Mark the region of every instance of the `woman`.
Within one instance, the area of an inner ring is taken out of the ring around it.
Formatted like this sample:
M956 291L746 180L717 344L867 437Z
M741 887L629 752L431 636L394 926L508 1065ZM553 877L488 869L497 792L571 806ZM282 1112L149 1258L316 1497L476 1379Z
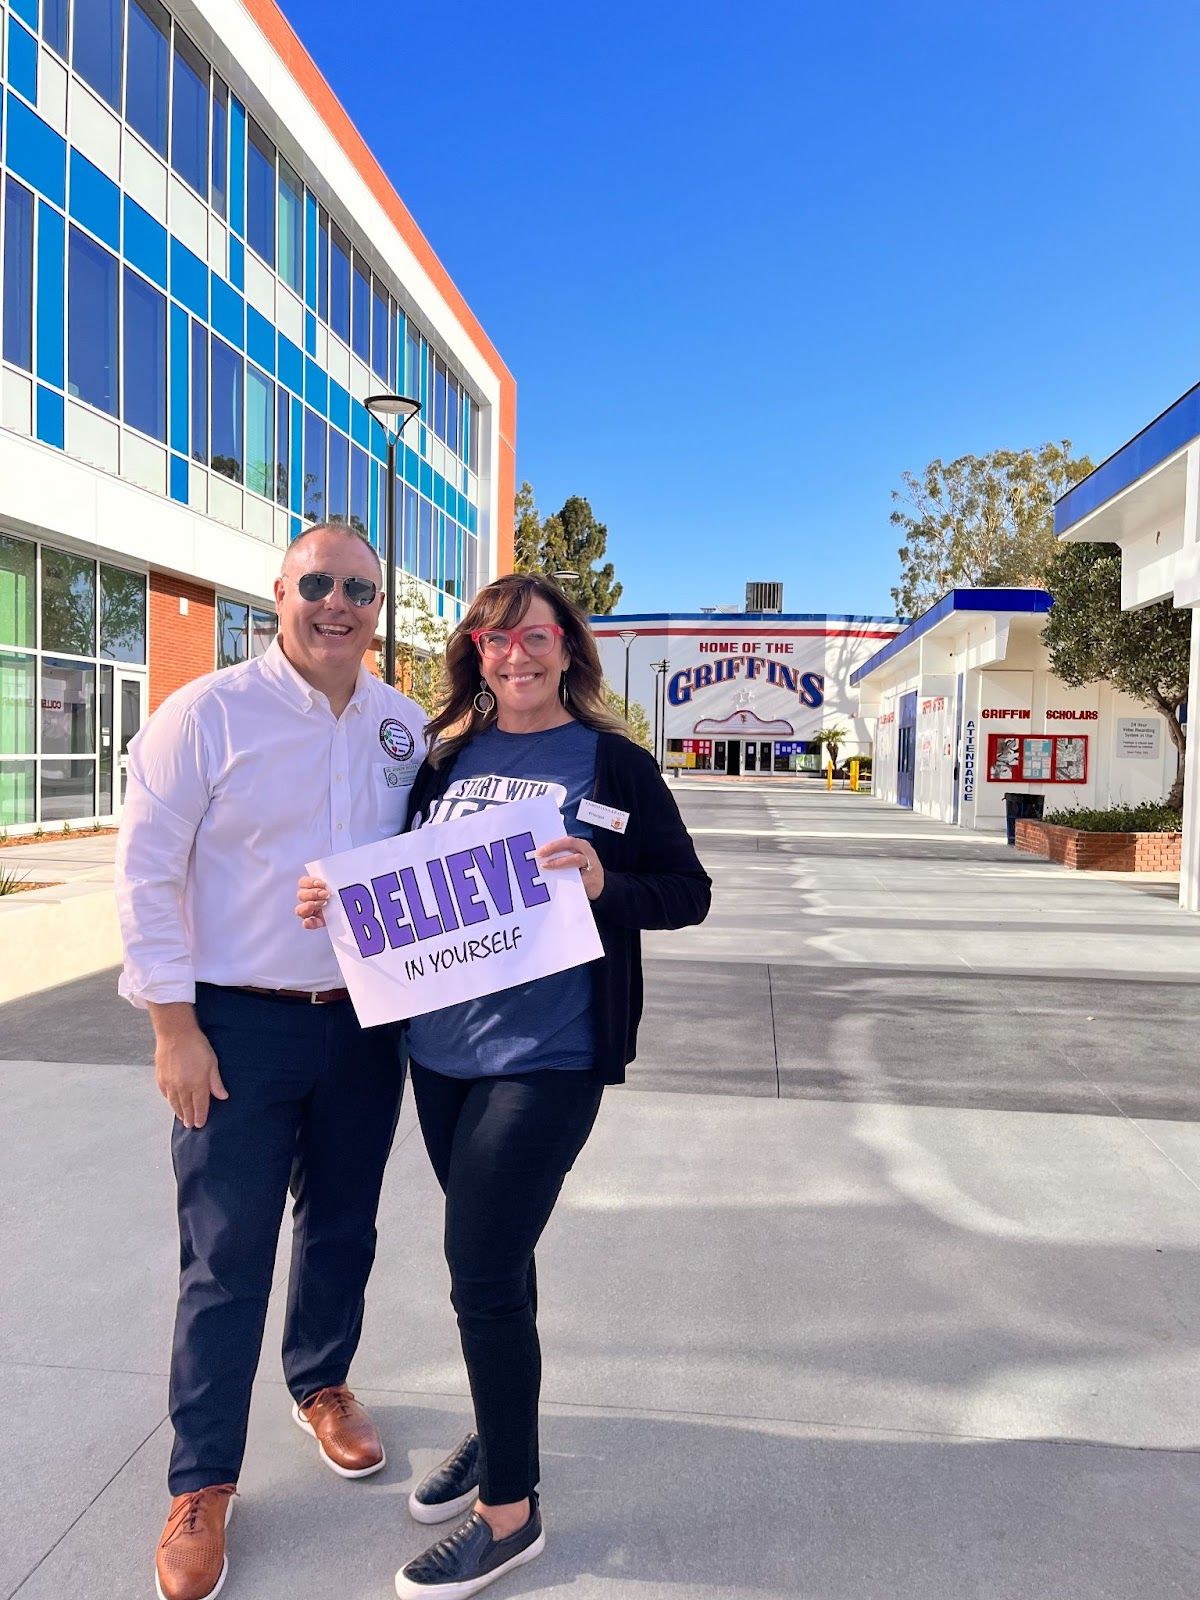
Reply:
M481 591L447 645L445 699L427 729L430 751L411 792L409 829L432 825L507 801L508 779L523 797L542 784L559 804L567 834L537 851L541 869L580 871L605 953L601 960L414 1019L409 1024L410 1071L422 1134L446 1201L445 1246L477 1428L411 1495L409 1509L420 1522L437 1523L475 1507L459 1526L396 1574L398 1595L460 1600L541 1553L537 1411L540 1377L533 1253L569 1170L590 1134L605 1084L621 1082L633 1056L642 1002L639 930L698 924L708 912L711 886L656 764L605 706L598 654L584 615L544 577L521 574L500 579ZM307 926L321 926L326 885L302 878L298 911ZM612 808L615 832L579 818L580 803Z

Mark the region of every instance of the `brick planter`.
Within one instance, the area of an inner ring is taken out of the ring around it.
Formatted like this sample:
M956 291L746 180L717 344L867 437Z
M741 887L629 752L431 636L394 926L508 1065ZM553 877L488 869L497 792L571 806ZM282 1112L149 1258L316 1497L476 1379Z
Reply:
M1167 872L1180 870L1182 834L1166 832L1143 832L1111 833L1089 832L1029 819L1018 819L1016 823L1016 849L1020 852L1047 858L1052 862L1072 869L1138 872Z

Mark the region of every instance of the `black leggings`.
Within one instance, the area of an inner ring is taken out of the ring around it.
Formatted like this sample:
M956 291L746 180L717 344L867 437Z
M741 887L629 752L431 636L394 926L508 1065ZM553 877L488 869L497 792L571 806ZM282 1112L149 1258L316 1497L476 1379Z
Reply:
M542 1367L536 1322L535 1246L551 1214L565 1178L591 1131L604 1087L595 1071L550 1070L495 1078L456 1079L412 1063L411 1081L425 1145L446 1198L445 1251L481 1445L480 1496L486 1504L522 1501L539 1481L537 1412Z

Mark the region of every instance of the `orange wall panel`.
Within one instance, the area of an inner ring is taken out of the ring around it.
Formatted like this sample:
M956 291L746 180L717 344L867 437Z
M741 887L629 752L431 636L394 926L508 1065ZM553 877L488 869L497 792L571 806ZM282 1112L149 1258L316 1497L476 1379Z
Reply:
M215 592L211 589L152 570L149 579L149 710L154 711L171 693L197 677L214 670L216 663ZM187 599L187 615L181 614L180 599Z

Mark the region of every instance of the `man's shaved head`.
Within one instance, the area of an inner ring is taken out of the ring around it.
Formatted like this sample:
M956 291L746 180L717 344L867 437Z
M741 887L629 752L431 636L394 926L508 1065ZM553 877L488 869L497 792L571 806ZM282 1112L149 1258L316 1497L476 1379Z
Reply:
M353 541L370 555L380 579L382 581L382 566L377 553L366 538L349 524L342 522L327 522L312 526L292 540L284 556L281 572L286 574L294 570L297 564L305 564L297 560L298 552L304 551L308 543L320 536L336 535Z

